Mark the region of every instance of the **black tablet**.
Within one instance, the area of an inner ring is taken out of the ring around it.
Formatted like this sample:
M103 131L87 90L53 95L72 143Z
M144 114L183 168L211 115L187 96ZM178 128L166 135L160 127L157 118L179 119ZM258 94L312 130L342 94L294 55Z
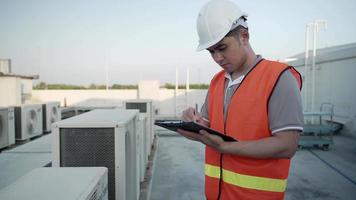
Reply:
M185 122L181 120L156 120L154 124L170 130L177 132L177 129L180 129L197 133L199 133L200 130L204 130L212 134L219 136L225 141L238 141L233 138L224 134L221 133L196 122Z

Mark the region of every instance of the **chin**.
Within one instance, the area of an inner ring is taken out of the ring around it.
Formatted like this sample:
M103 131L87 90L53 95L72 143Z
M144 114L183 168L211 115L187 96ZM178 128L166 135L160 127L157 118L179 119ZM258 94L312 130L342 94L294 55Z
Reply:
M232 66L231 65L228 65L224 66L220 66L224 71L228 73L232 73L234 70Z
M235 71L233 69L229 68L223 68L224 71L228 73L233 73Z

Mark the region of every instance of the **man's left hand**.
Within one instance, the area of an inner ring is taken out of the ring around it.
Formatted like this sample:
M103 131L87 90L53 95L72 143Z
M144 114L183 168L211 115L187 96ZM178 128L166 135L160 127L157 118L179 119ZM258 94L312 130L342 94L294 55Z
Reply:
M177 132L181 135L191 140L198 141L210 147L215 149L220 152L223 152L225 142L224 141L221 137L211 134L204 130L200 130L200 132L198 133L187 131L180 129L179 128Z

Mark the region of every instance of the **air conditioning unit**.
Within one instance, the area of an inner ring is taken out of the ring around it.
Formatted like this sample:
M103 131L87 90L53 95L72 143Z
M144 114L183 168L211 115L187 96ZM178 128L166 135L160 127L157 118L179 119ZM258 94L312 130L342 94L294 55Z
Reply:
M123 104L122 100L116 99L95 98L90 98L76 103L71 106L77 107L96 108L122 108L123 106Z
M97 109L92 111L70 118L57 122L52 125L53 143L53 152L52 166L57 167L72 167L95 166L104 166L108 168L108 191L110 200L136 200L140 197L137 188L139 189L139 178L137 174L138 167L137 163L136 140L136 132L138 110L108 109Z
M15 143L15 125L14 112L14 108L12 107L7 107L5 108L0 108L0 149L7 147Z
M81 114L95 109L111 109L122 108L122 106L123 108L122 101L118 99L113 99L95 98L90 98L79 102L78 102L72 105L72 107L75 107L77 111L77 114Z
M43 132L50 132L51 130L51 126L53 123L61 120L61 115L60 102L48 102L44 104L42 104L43 120Z
M92 107L76 106L72 106L70 107L66 107L61 109L61 118L62 120L65 119L72 117L97 109L114 109L117 107Z
M26 140L36 136L42 135L43 131L42 118L42 105L40 104L29 104L27 105L23 105L16 107L15 108L15 136L16 140Z
M141 112L139 113L147 113L148 121L148 127L146 128L146 132L145 134L147 138L146 140L148 141L146 145L147 151L149 156L151 153L151 151L154 139L154 111L153 104L152 100L138 99L134 99L132 100L126 100L125 103L125 108L128 109L137 109Z
M145 173L148 162L148 158L147 145L148 142L145 137L146 137L146 130L148 126L147 113L140 113L139 116L138 131L138 140L139 158L139 167L140 165L139 173L140 181L143 182L144 180Z
M104 167L91 167L69 168L52 168L48 167L46 168L37 168L16 180L15 182L5 187L0 190L0 199L5 200L60 200L108 200L108 178L108 170Z
M73 107L65 107L61 109L61 118L62 120L65 119L72 117L77 115L77 112L75 108Z

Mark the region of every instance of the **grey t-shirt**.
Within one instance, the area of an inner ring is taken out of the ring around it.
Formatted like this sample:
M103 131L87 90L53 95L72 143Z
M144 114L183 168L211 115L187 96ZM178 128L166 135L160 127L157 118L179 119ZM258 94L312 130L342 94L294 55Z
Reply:
M282 73L272 93L269 103L268 108L268 112L269 124L272 134L282 131L293 130L303 131L303 124L304 120L303 116L301 98L300 93L299 86L295 78L289 70ZM228 108L232 97L242 81L243 77L238 78L233 81L237 83L231 84L231 80L228 75L226 75L227 79L225 82L225 88L224 111L224 121L225 121ZM207 95L204 103L201 110L202 116L208 120L208 95ZM262 56L257 56L255 63L250 67L249 71L255 67L262 59Z

